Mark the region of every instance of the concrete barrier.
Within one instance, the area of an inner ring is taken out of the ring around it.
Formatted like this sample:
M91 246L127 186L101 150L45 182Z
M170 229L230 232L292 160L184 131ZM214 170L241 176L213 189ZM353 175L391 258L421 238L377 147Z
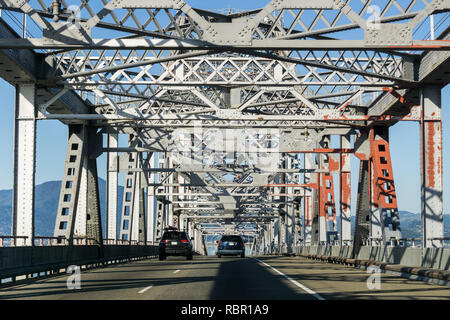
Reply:
M353 246L300 246L295 249L296 254L309 254L334 257L347 258L352 258L362 260L367 260L383 262L390 264L398 264L410 267L420 267L431 268L441 270L450 270L450 248L434 248L424 249L422 258L422 248L412 247L370 246L362 246L357 257L352 257L353 251Z
M301 246L295 248L295 253L303 257L333 263L339 263L359 267L368 267L373 265L377 266L381 269L391 271L407 277L410 275L418 276L414 279L429 281L426 279L438 279L442 282L435 282L441 284L448 285L450 280L450 248L433 248L427 249L408 247L396 247L386 246L382 247L370 246L362 246L357 256L353 257L353 246Z
M92 245L84 245L82 246L41 246L19 247L0 247L0 279L12 278L13 280L18 276L47 272L54 273L71 265L84 266L102 265L109 263L124 262L139 258L154 257L158 254L158 246L124 245L116 245L104 246L100 252L100 247Z

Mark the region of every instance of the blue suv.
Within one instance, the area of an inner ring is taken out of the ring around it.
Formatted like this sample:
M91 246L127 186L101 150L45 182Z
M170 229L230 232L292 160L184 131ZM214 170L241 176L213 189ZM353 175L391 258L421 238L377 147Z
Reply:
M245 256L245 245L243 240L241 236L237 235L223 235L220 240L218 244L217 252L216 253L218 258L221 258L222 255L238 255L242 258L246 257Z

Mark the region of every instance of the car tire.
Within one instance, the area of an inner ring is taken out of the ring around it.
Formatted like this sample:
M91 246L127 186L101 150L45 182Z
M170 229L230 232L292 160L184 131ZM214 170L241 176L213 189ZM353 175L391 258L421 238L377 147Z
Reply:
M163 255L159 255L159 260L164 260L167 258Z
M217 258L221 258L221 254L216 255L219 257Z
M240 257L243 258L245 258L245 253L241 253Z
M192 254L188 255L186 257L187 260L192 260L193 258Z

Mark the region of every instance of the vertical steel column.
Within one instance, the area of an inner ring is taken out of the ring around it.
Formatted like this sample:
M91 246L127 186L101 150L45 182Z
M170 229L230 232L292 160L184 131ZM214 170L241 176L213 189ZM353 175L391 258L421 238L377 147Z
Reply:
M35 182L36 144L36 108L35 104L36 92L35 84L21 84L16 86L15 116L14 139L14 173L12 223L12 234L15 236L26 236L25 245L30 246L34 244L34 212L34 186Z
M164 228L164 210L165 204L159 199L157 200L156 211L156 224L155 228L156 230L156 239L158 239L162 237L162 235Z
M310 244L313 240L313 214L314 206L313 197L315 188L309 187L304 189L304 193L305 199L303 209L304 207L304 244ZM314 165L311 153L304 153L305 170L309 170L314 169ZM304 184L315 184L317 181L317 176L315 173L311 173L305 172L304 177Z
M351 162L351 154L347 153L341 153L340 156L340 212L341 216L340 231L340 244L341 246L345 244L351 240ZM341 149L351 149L351 144L350 135L340 135L340 141Z
M382 209L376 206L375 199L375 192L374 183L375 179L373 158L371 157L369 161L369 190L370 198L369 206L370 210L369 231L371 242L375 239L382 239ZM371 129L371 136L373 133L373 129ZM371 145L372 147L372 142Z
M289 195L286 198L289 203L285 205L286 211L286 235L285 239L287 249L287 253L290 254L293 252L294 237L295 231L295 214L293 202L293 187L287 187L286 190ZM293 161L291 156L287 155L287 157L285 160L285 167L292 170ZM286 174L287 179L287 183L291 184L292 183L298 183L298 181L292 181L292 174Z
M81 189L82 172L83 166L87 170L87 164L83 165L86 161L87 145L87 127L80 125L70 125L68 132L68 141L64 171L61 184L60 194L54 232L54 237L64 237L68 240L70 245L72 243L74 234L86 236L86 219L87 205L87 171L84 175L86 181L84 190ZM84 192L84 212L79 214L80 206L79 200L81 191ZM80 226L76 229L77 219ZM84 228L81 230L78 228Z
M195 227L194 225L194 251L199 253L199 242L198 231Z
M159 229L161 234L159 235L161 236L164 229L164 228L168 226L168 218L167 211L166 196L161 197L163 198L158 199L158 201L162 201L162 208L159 203L158 206L158 213L157 220L158 218ZM159 168L167 168L166 158L164 153L158 153L158 164ZM166 176L170 173L164 173L162 172L158 174L158 181L156 182L163 184L163 185L167 183L166 180L168 176ZM169 193L169 187L165 186L163 186L164 195Z
M139 191L138 190L139 198L139 202L138 223L138 241L141 243L146 244L147 240L146 219L146 207L145 200L146 198L144 189L142 186L142 177L140 178Z
M168 179L168 182L170 186L168 188L169 193L168 198L167 198L169 202L167 206L167 225L170 226L175 226L174 215L174 206L172 203L175 197L171 194L173 194L176 187L172 187L175 182L175 174L176 173L172 172L167 174L169 175ZM166 167L171 169L175 166L173 166L173 162L170 156L167 155L166 160Z
M147 239L153 243L157 240L155 236L156 234L155 226L156 214L156 206L155 187L147 187L147 204L146 208L147 214L147 221L146 219L147 227ZM155 153L152 153L150 160L150 167L153 168L157 167L157 165ZM155 183L155 174L149 174L149 184Z
M179 230L183 231L186 230L185 218L186 214L180 213L179 216L179 227L178 225Z
M87 156L83 155L81 167L79 172L81 176L79 186L77 201L77 206L73 236L78 237L87 237L87 227L86 223L88 208L88 161ZM87 136L85 136L85 147L87 150Z
M121 214L120 235L120 240L127 240L131 241L133 235L132 231L134 219L133 220L136 203L135 205L136 181L137 172L128 171L125 178L125 182ZM128 153L127 166L128 169L137 168L138 160L138 153ZM134 137L130 135L129 141L129 145L132 146L132 141Z
M283 195L279 197L280 204L278 205L279 209L279 227L278 245L280 253L285 253L286 248L287 244L287 208L288 208L285 202L287 201L287 197ZM280 178L279 182L283 185L287 183L287 174L283 172L280 174ZM285 169L287 168L287 155L282 153L282 168ZM287 187L283 186L280 189L279 194L286 194L288 189Z
M318 229L319 233L318 238L319 244L327 242L327 238L328 224L326 215L329 214L325 210L327 200L325 197L326 195L324 191L326 187L326 183L324 175L319 173L318 176L318 222L319 226ZM317 154L319 160L318 167L323 170L329 170L328 159L328 154ZM329 148L330 142L330 135L324 135L322 141L318 144L323 148Z
M355 257L359 252L360 248L363 244L369 238L370 234L370 192L369 187L370 183L369 172L369 160L360 160L360 166L358 184L357 200L356 209L355 225L354 236L354 240L353 247Z
M131 224L132 222L131 231L131 241L139 241L139 227L140 217L141 196L140 192L141 188L141 175L139 172L135 172L134 175L135 182L134 183L134 200L132 206L132 215ZM140 168L140 162L141 154L137 152L136 157L137 157L136 168Z
M87 205L88 209L87 211L86 222L87 236L89 239L93 239L96 243L95 244L102 246L103 244L103 236L102 231L101 216L99 195L98 178L96 158L88 159L87 178L88 183L87 187L88 191L87 193L88 197Z
M383 244L393 239L400 239L401 235L396 192L395 187L393 171L391 160L389 144L389 128L384 126L380 127L376 126L371 130L371 161L373 173L373 180L371 185L373 189L372 195L373 195L372 201L374 208L378 210L380 218Z
M107 229L106 236L109 239L115 240L117 237L117 222L118 206L118 192L117 194L118 186L118 162L117 152L108 152L107 157L107 210L106 225ZM107 148L118 148L118 134L107 134Z
M421 91L422 114L421 129L421 204L422 226L422 239L423 247L427 248L434 247L442 247L444 242L438 238L444 237L443 222L443 152L442 129L441 100L441 87L429 85L424 87Z

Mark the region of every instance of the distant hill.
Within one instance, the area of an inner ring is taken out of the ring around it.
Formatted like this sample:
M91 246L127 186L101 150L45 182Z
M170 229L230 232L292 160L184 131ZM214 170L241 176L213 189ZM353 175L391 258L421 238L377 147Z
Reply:
M421 238L421 215L418 213L414 213L407 211L399 211L400 223L402 234L402 238ZM450 214L444 214L444 237L450 237ZM352 234L353 234L355 223L355 217L353 214L351 219L352 229ZM337 220L338 229L339 231L339 217Z
M54 227L58 203L61 181L51 181L37 185L35 189L35 208L36 212L35 217L35 233L39 236L53 236ZM5 235L11 235L12 208L12 190L0 190L0 234ZM99 179L99 187L102 227L105 232L106 216L106 181L102 179ZM118 207L121 208L123 192L123 187L119 186L118 191ZM120 223L120 212L117 220L118 228Z
M36 186L35 191L35 199L36 221L35 220L36 235L43 236L52 236L55 222L61 182L59 181L50 181ZM0 190L0 235L11 235L12 190ZM416 214L406 211L399 211L401 228L403 237L408 238L420 238L421 230L421 218L420 214ZM106 213L106 180L99 179L100 202L103 232L105 232ZM450 237L450 214L444 214L444 232L446 237ZM121 208L123 192L123 187L119 187L118 194L118 208ZM354 230L355 218L353 214L352 219L352 235ZM119 231L120 219L120 213L119 211L117 222ZM340 218L337 222L339 227Z

